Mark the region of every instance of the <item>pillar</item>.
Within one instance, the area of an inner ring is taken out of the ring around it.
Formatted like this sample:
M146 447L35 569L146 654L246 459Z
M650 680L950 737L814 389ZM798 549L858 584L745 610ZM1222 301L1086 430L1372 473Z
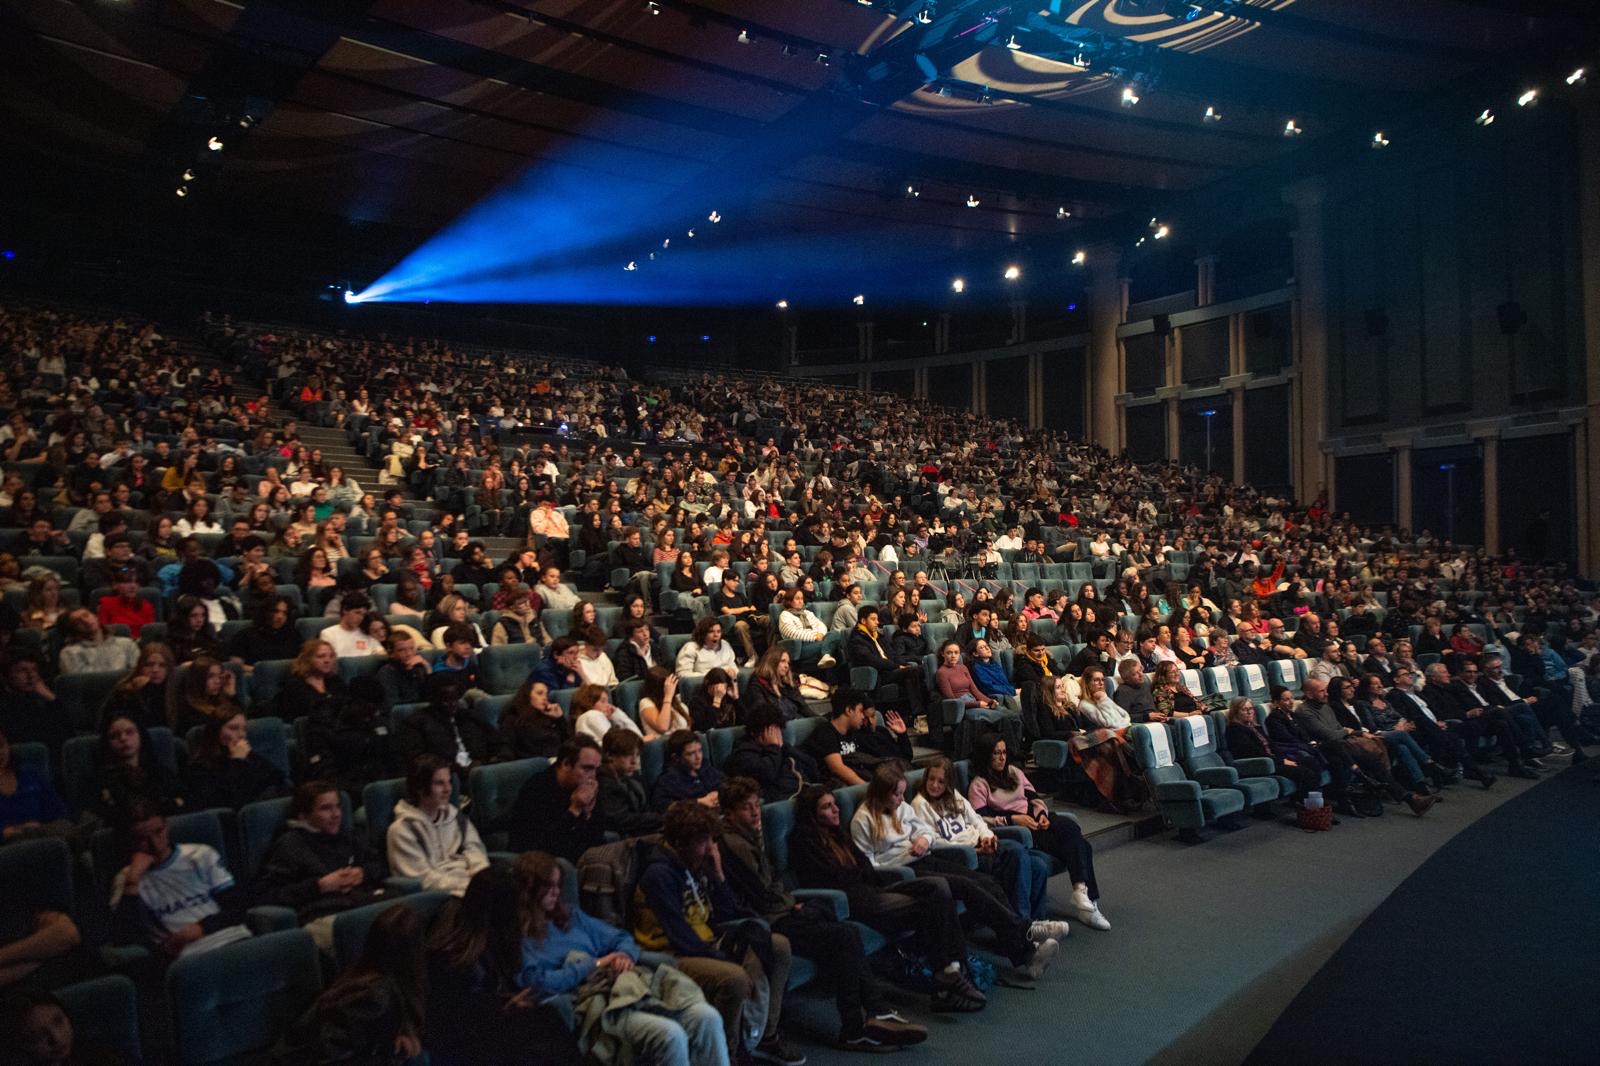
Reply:
M986 394L987 380L987 360L975 360L971 365L971 400L970 409L973 414L984 418L987 414L987 398Z
M1036 353L1029 354L1027 363L1028 369L1027 377L1028 383L1028 429L1033 430L1042 429L1044 422L1044 380L1043 353Z
M1216 303L1215 288L1215 279L1217 259L1216 255L1205 255L1194 260L1197 269L1196 284L1196 307L1205 307Z
M1246 429L1245 394L1250 376L1246 370L1247 363L1245 347L1246 319L1241 313L1229 316L1229 339L1228 374L1219 383L1229 390L1232 404L1232 464L1234 485L1245 484Z
M784 334L784 360L787 365L793 366L799 364L798 351L798 326L792 324L786 327Z
M1027 302L1023 300L1012 300L1009 305L1012 319L1011 339L1010 343L1019 344L1027 341Z
M1593 194L1580 196L1580 263L1583 322L1585 413L1576 435L1576 507L1578 518L1579 572L1593 578L1600 570L1600 491L1596 491L1590 479L1600 475L1600 201ZM1595 190L1600 182L1600 106L1592 90L1583 94L1579 106L1579 189Z
M951 312L940 313L936 321L934 345L934 354L943 354L949 351L950 343L950 336Z
M873 346L874 322L857 322L858 338L858 359L864 362L872 360Z
M1331 480L1327 476L1328 461L1322 445L1327 435L1328 304L1323 209L1326 191L1323 179L1316 178L1297 183L1285 190L1285 200L1295 208L1297 217L1294 235L1296 373L1293 386L1293 469L1296 498L1307 503ZM1409 498L1404 505L1409 513Z
M1166 422L1167 460L1174 462L1179 461L1181 452L1179 437L1181 429L1180 418L1180 396L1182 389L1182 347L1180 330L1170 330L1163 339L1166 388L1163 390Z
M914 391L913 398L920 401L927 401L929 394L929 368L925 366L919 366L914 371L914 378L913 387Z
M1484 503L1484 546L1491 555L1500 553L1501 548L1499 491L1499 465L1498 446L1500 442L1498 429L1487 429L1473 433L1482 448L1483 479L1482 484Z
M1120 253L1113 245L1101 245L1089 250L1090 283L1089 290L1090 341L1087 361L1089 378L1089 435L1091 440L1114 453L1120 450L1121 436L1116 395L1122 391L1120 346L1115 332L1126 315L1128 280L1120 276Z
M1391 438L1387 441L1394 450L1396 506L1396 524L1399 529L1412 530L1412 446L1409 436L1402 438Z

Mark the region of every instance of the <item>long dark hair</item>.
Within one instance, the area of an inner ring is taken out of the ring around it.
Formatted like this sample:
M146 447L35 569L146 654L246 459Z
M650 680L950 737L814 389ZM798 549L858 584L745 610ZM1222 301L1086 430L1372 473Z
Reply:
M822 845L840 867L854 866L853 846L843 820L838 828L825 826L818 820L817 807L822 797L829 794L829 790L819 784L803 788L796 800L796 832L815 833Z
M538 897L542 895L553 876L561 876L563 872L554 856L540 851L527 851L520 856L515 865L515 874L520 890L520 927L522 934L538 942L545 939L547 922L562 930L570 928L571 916L562 900L558 897L555 907L546 915L539 911Z
M415 910L399 901L382 911L369 928L361 954L355 963L340 974L323 994L324 998L331 997L343 984L384 980L391 982L401 997L401 1032L421 1038L425 1028L427 989L426 961L422 923Z
M1015 788L1018 782L1016 771L1009 758L1003 774L995 772L992 765L994 750L999 744L1004 743L1004 735L993 731L984 731L973 741L972 770L983 778L992 790L1009 790Z
M521 887L517 876L508 865L489 865L472 877L458 905L434 931L428 949L440 956L451 970L466 970L484 960L498 983L509 984L521 968Z

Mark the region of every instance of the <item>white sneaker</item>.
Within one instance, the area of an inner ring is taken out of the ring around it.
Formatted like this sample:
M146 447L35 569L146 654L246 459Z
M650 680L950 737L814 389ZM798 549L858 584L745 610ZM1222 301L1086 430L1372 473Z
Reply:
M1035 949L1028 962L1023 966L1019 968L1021 973L1030 979L1037 980L1048 968L1059 950L1059 943L1054 939L1046 939L1036 945Z
M1088 896L1086 884L1080 883L1074 886L1071 899L1073 907L1080 912L1094 908L1095 904Z
M824 654L819 659L817 664L819 668L824 669L831 668L837 664L836 658L830 654Z
M1037 943L1050 939L1063 939L1070 934L1070 927L1067 921L1060 920L1040 920L1031 922L1028 932L1029 939Z
M1109 922L1100 911L1097 904L1091 903L1088 909L1080 909L1078 913L1079 920L1085 925L1100 931L1108 931L1111 927Z

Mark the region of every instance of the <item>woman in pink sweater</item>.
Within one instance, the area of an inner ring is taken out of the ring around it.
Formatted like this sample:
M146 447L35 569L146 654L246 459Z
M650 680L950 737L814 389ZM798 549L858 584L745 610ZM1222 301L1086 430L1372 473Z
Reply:
M990 708L996 706L996 701L980 692L967 666L962 662L960 646L954 641L947 641L940 647L939 656L940 664L936 672L935 681L943 699L960 700L964 707Z

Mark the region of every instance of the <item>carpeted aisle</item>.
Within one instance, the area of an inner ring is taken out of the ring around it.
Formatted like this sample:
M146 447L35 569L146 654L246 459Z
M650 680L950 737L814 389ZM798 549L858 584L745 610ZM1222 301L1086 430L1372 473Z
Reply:
M1579 767L1549 779L1483 817L1443 846L1357 929L1292 1002L1246 1062L1252 1066L1331 1064L1593 1063L1600 1058L1600 789L1591 768Z
M1111 848L1096 860L1105 910L1115 928L1106 934L1075 926L1061 957L1034 992L997 988L986 1011L976 1015L929 1016L924 998L891 989L891 1000L932 1029L928 1043L896 1058L925 1064L1040 1063L1070 1062L1100 1066L1231 1066L1244 1060L1299 991L1356 928L1439 849L1500 807L1560 784L1503 779L1489 792L1469 784L1449 789L1449 800L1421 820L1395 810L1375 821L1347 821L1329 833L1305 834L1288 825L1247 820L1244 828L1187 848L1168 835ZM822 1045L838 1023L829 998L804 992L785 1004L785 1016L813 1066L862 1062L862 1057ZM1366 983L1386 985L1374 998L1402 995L1407 974L1397 971ZM1052 899L1064 906L1071 887L1062 876L1052 881ZM1477 924L1486 926L1506 921L1499 907L1488 909ZM1532 944L1515 957L1535 960L1552 945Z

